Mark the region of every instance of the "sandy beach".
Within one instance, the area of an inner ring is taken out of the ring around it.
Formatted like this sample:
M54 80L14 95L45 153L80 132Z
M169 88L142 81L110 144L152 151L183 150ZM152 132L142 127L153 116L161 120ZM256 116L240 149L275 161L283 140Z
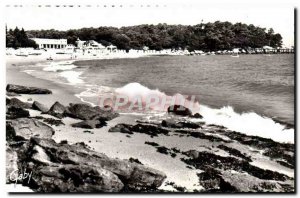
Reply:
M277 148L285 147L268 139L258 139L254 136L243 136L218 126L209 125L205 124L201 118L195 118L192 122L200 127L190 128L186 125L180 128L164 127L160 126L163 120L173 120L178 122L189 123L190 119L183 117L164 114L158 116L148 117L136 115L121 114L117 117L107 121L107 125L100 128L88 129L72 127L72 124L80 122L82 120L69 117L64 117L60 119L52 115L46 114L36 110L29 109L30 117L49 118L62 121L63 125L51 125L55 132L51 139L58 143L65 140L70 144L74 144L79 142L83 142L92 150L98 153L103 153L111 158L117 158L123 160L127 160L131 158L136 159L144 165L162 172L166 175L166 178L161 186L158 187L159 190L178 192L183 192L208 191L214 188L206 183L213 183L214 181L201 182L202 175L207 170L194 162L188 163L191 151L197 151L199 156L207 153L213 153L213 157L219 158L225 162L227 158L230 159L242 160L240 156L246 156L251 159L247 163L249 167L257 167L252 169L235 168L231 165L225 168L221 165L217 166L216 170L220 171L223 179L238 192L256 191L255 189L262 191L268 191L264 184L274 191L285 191L284 185L293 189L294 170L289 162L280 153L276 156L254 143L248 142L245 139L262 142L262 144L270 144ZM17 58L7 58L6 70L7 84L12 84L49 89L53 93L48 95L23 94L16 96L7 96L9 99L16 98L23 102L32 104L36 100L49 108L57 101L66 107L71 103L82 103L79 98L75 97L69 84L60 84L45 80L33 77L27 73L21 72L18 66L23 65L30 65L43 62L44 58ZM132 132L132 134L120 132L112 132L109 130L119 124L134 126L140 123L143 126L150 125L159 129L163 128L168 131L167 134L150 135L145 132ZM279 181L271 177L257 176L257 172L261 172L262 176L266 170L271 171L270 175L283 175L289 179ZM54 61L69 60L69 57L63 57ZM278 163L278 161L283 161L291 166L284 165L284 163ZM237 156L236 151L242 151ZM206 165L212 167L214 163Z

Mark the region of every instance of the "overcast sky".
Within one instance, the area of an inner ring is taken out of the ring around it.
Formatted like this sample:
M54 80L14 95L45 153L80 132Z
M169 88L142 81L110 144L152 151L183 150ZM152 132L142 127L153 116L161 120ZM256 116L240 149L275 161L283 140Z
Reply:
M142 24L156 24L160 23L175 24L194 25L202 22L213 22L218 20L222 21L241 22L267 28L273 28L275 32L282 35L284 44L289 47L294 45L294 8L288 5L268 4L264 3L254 4L242 4L222 3L214 4L210 3L170 4L132 4L128 3L121 6L117 3L112 6L112 3L94 4L90 6L86 4L73 4L73 7L69 7L70 4L64 4L69 6L64 7L63 4L55 4L50 7L34 5L24 5L21 7L10 6L5 8L6 25L10 28L14 28L15 26L22 27L26 30L55 29L60 30L76 29L86 27L113 26L117 27ZM60 5L60 7L55 6Z

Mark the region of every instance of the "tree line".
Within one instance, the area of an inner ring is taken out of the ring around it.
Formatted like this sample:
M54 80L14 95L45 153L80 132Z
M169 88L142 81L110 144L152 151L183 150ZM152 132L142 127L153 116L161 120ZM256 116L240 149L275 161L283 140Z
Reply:
M16 48L31 47L36 48L38 47L34 40L29 39L27 34L23 28L21 30L17 27L13 30L11 29L9 30L8 31L6 27L6 47L9 48L13 48L18 49Z
M244 49L251 48L260 48L266 45L273 47L281 47L282 43L282 38L280 34L274 32L273 28L269 29L263 28L250 24L238 23L233 24L229 22L223 22L218 21L211 23L202 23L195 25L169 25L165 24L151 25L139 25L119 28L113 27L85 28L77 29L73 29L66 31L60 31L52 29L48 30L32 30L26 32L29 38L33 37L57 39L66 38L69 44L75 44L77 39L84 40L94 40L106 46L111 44L116 45L119 49L123 49L127 50L132 49L141 49L145 46L152 50L173 49L188 49L189 51L198 50L210 51L223 50L229 50L235 48L240 48Z

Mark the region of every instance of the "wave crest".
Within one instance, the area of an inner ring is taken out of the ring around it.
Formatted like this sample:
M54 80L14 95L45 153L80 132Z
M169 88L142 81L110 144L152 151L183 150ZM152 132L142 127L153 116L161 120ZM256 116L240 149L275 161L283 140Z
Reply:
M207 106L201 105L200 110L200 114L204 116L204 121L208 124L212 124L221 125L231 130L240 132L245 134L254 136L258 136L271 139L278 142L283 142L294 143L294 129L286 129L284 125L276 122L270 118L262 116L254 112L250 112L240 113L235 112L233 107L229 106L226 106L219 109L213 109Z
M201 105L196 101L188 101L191 103L185 103L184 107L185 106L189 108L190 104L197 108L193 108L191 109L193 113L199 113L203 116L203 120L208 124L212 124L224 126L230 130L237 131L243 133L247 135L258 136L265 138L269 138L275 141L279 142L283 142L294 143L294 129L286 129L284 125L277 123L272 119L258 114L254 112L249 112L239 113L235 112L233 107L229 106L226 106L219 109L215 109L205 105ZM141 96L144 102L148 98L154 95L160 98L165 97L169 99L175 96L183 96L180 94L174 94L172 97L163 92L158 89L151 89L140 84L136 82L134 83L129 83L122 87L114 89L101 86L97 91L95 90L89 89L82 93L81 96L91 97L96 95L100 97L100 93L105 94L109 93L115 95L119 94L128 96L130 102L137 96ZM155 111L165 112L169 106L167 105L162 109L160 103L151 109ZM198 109L198 111L193 111L193 109ZM152 111L147 113L153 113Z

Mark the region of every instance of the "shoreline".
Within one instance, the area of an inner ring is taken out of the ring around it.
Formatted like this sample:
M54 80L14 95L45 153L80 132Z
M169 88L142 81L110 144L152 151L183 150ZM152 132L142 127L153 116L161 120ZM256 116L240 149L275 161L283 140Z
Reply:
M37 77L21 71L17 68L17 65L24 65L21 61L15 63L13 62L9 62L6 64L11 65L6 69L8 79L6 83L18 84L18 82L27 86L34 86L39 83L47 88L53 89L53 93L51 97L38 96L24 96L26 100L31 99L36 99L46 103L49 108L49 101L51 105L59 99L62 104L67 105L70 103L80 102L96 105L88 101L85 100L79 95L86 90L84 88L80 93L75 91L71 83L58 83L54 81ZM85 58L81 59L81 58L71 60L67 57L61 58L51 62L59 63L61 62L70 61L72 65L79 66L75 63L84 61L78 65L80 66L85 64L84 62L96 61L108 59L116 59L116 57L100 58L95 58L89 59ZM276 118L268 117L253 112L262 119L266 118L272 120L276 124L284 126L283 130L294 130L294 124L280 120ZM50 62L48 61L27 60L24 64L29 65L38 64L44 62ZM271 137L267 136L260 136L260 134L254 133L248 135L255 135L266 138ZM204 104L203 108L210 108L215 111L221 109L215 109L205 105ZM234 111L235 114L243 115L244 112L239 113ZM121 59L125 57L117 57L117 59ZM216 124L218 123L212 122L210 124ZM246 131L242 133L248 134ZM289 140L290 144L294 142L294 139L291 143ZM217 124L222 125L222 122ZM239 131L238 128L234 130ZM36 79L33 82L32 79ZM270 138L272 139L276 141L276 139ZM134 58L132 57L126 57L129 58ZM139 57L133 57L136 58L141 58ZM252 113L251 111L247 113ZM14 78L10 77L14 76Z
M248 166L252 166L263 173L265 169L272 172L272 174L283 174L290 178L294 178L293 162L285 159L293 159L275 152L280 149L284 150L286 146L289 148L295 144L283 144L267 139L254 136L250 136L236 132L231 131L221 126L205 124L202 119L196 119L192 122L188 119L170 115L154 117L145 120L142 116L120 114L117 118L107 121L107 125L100 128L88 129L72 127L73 124L77 123L81 120L68 117L64 117L60 119L52 115L40 113L40 111L29 109L30 115L30 119L36 119L43 122L47 119L57 122L62 122L63 125L46 124L52 127L55 132L52 138L57 143L66 141L70 144L74 144L82 142L89 148L98 153L103 153L111 158L123 160L132 159L154 169L163 172L167 177L157 191L168 192L205 192L209 190L204 182L199 179L207 171L204 167L200 167L188 160L197 160L193 157L200 155L214 155L208 158L215 158L221 160L251 159ZM35 101L40 102L49 108L57 101L65 106L71 103L81 103L72 92L67 92L68 85L62 85L45 80L36 78L35 81L30 75L20 71L16 68L12 66L7 71L8 79L7 83L11 83L50 89L53 93L49 95L31 95L9 96L8 99L16 98L26 103L31 103ZM253 190L262 183L268 183L268 185L272 185L276 183L276 190L281 191L287 191L277 185L276 181L270 181L268 177L256 178L252 176L257 174L251 170L246 170L247 173L235 173L236 169L229 164L231 171L223 170L221 178L226 179L234 188L237 192L242 191ZM132 127L139 126L145 129L137 133L138 132L123 133L126 129L119 131L114 129L117 125ZM242 184L236 184L234 177L237 177L245 182L253 181L246 186ZM166 126L162 127L162 122L169 119L174 120ZM151 126L159 133L151 135L153 132L147 128ZM292 180L289 179L286 185L293 186ZM184 125L178 128L175 121ZM166 129L167 134L159 134ZM262 145L274 145L269 148ZM190 128L196 125L198 129ZM258 145L252 144L258 141ZM272 149L271 152L264 149ZM261 190L267 190L260 186ZM243 151L240 154L236 151ZM215 181L208 181L207 182L212 183ZM290 149L288 152L293 153ZM195 154L195 151L200 152Z
M131 159L137 162L166 174L166 178L156 191L163 192L205 192L210 189L206 187L206 182L213 183L215 181L201 181L201 174L212 174L200 164L189 163L189 160L196 160L198 155L214 155L210 157L225 161L239 160L233 163L240 163L241 169L244 162L248 164L246 167L255 167L254 170L246 168L246 174L235 172L236 168L230 162L228 165L232 170L228 172L226 167L222 172L221 178L225 178L232 185L235 192L253 190L263 183L269 183L266 185L276 185L271 189L281 191L286 190L277 186L275 177L288 177L286 185L293 187L294 169L291 168L293 162L286 163L286 159L293 159L275 152L279 149L287 149L291 152L292 145L276 143L268 139L243 135L239 133L230 131L223 127L205 124L199 119L194 122L190 122L184 117L168 115L167 117L159 117L152 120L143 120L138 116L121 115L107 122L106 126L90 129L78 128L71 126L81 120L68 117L59 118L48 113L42 113L36 110L28 109L30 114L29 120L37 120L34 122L43 122L48 119L52 120L51 123L47 123L55 132L51 139L59 143L62 148L66 143L72 145L81 143L94 152L98 153L102 153L113 159L122 160L126 160ZM14 98L18 98L22 101L11 105L24 105L29 103L22 95L15 97L8 97L10 101ZM124 129L119 130L117 126L130 127L138 126L143 128L139 133L137 128L129 133ZM48 160L43 152L38 154L34 159L44 163ZM172 126L177 122L167 121L169 119L180 122L184 125L179 127ZM234 177L242 179L242 184L236 184ZM25 118L19 118L14 121L9 119L7 124L13 121L18 123L20 119ZM159 124L164 120L167 124L167 126ZM269 176L263 176L266 168ZM253 181L253 175L260 178ZM16 144L7 142L14 148ZM268 148L264 144L273 145ZM55 125L56 122L64 124ZM262 172L257 175L256 171ZM151 132L154 130L158 131L155 133ZM243 183L252 181L245 185ZM210 163L209 160L203 163ZM20 130L19 135L23 135ZM48 148L43 146L44 150ZM271 159L274 157L277 161ZM263 190L269 190L259 187ZM264 150L271 149L272 151Z

